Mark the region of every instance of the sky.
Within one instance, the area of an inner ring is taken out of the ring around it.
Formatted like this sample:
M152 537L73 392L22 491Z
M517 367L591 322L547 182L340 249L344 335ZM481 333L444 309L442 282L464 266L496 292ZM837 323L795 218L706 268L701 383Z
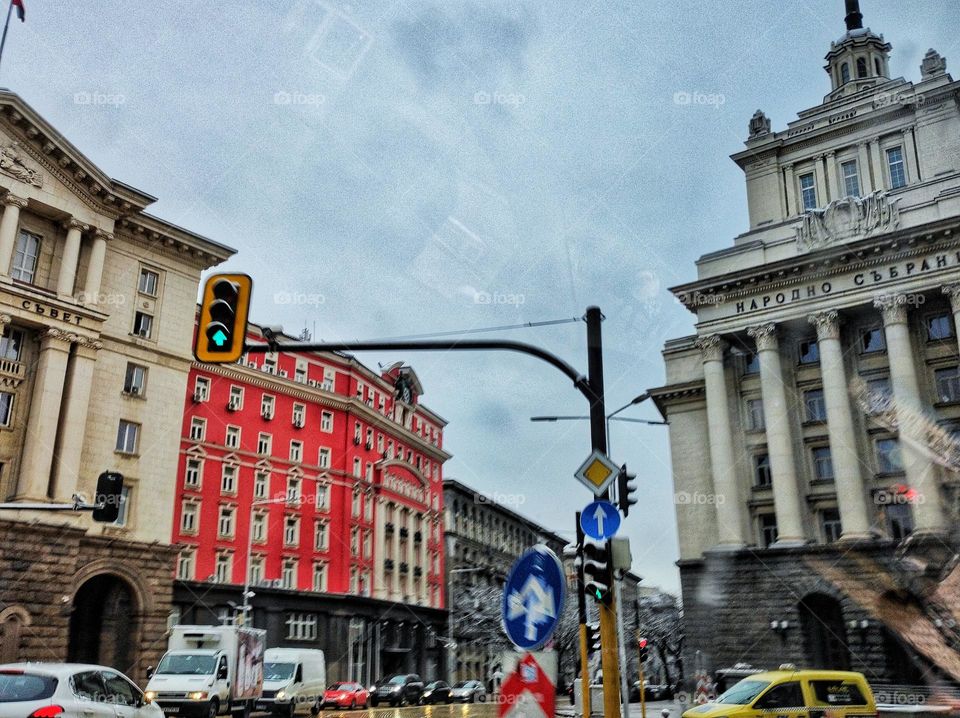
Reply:
M150 212L239 250L222 268L254 275L253 321L328 340L379 338L579 318L592 303L602 308L607 409L612 410L665 381L660 353L666 339L694 333L693 318L667 290L695 278L698 256L727 247L748 227L743 176L728 156L742 148L751 115L760 107L780 130L801 110L819 104L830 87L822 56L844 32L842 0L687 0L514 2L281 0L189 3L60 3L26 0L26 23L11 22L0 77L107 174L159 198ZM444 444L453 455L444 472L572 539L575 515L592 497L572 476L591 448L587 422L531 423L531 415L585 415L587 403L562 374L535 359L518 355L407 352L358 355L369 366L403 359L413 365L425 388L424 403L449 421ZM639 499L620 531L631 539L635 570L647 584L678 591L676 526L667 429L662 426L614 422L610 456L638 474ZM927 47L960 61L960 4L952 0L861 0L864 23L892 43L891 74L916 81ZM482 334L539 344L586 372L585 325L575 322ZM622 416L661 419L650 402L628 409Z

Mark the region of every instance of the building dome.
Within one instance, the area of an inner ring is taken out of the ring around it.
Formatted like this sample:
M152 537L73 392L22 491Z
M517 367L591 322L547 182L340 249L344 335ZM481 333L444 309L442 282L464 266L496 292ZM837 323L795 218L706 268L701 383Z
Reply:
M829 50L825 57L827 64L823 67L831 78L832 90L824 101L831 101L859 92L864 89L875 86L889 80L889 54L892 46L880 35L863 26L858 0L846 0L846 33L836 41L832 42Z

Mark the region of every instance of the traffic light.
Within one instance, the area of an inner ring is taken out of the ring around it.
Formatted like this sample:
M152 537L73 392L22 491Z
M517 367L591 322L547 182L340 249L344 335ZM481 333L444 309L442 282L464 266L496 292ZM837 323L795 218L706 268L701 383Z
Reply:
M645 663L649 657L648 654L647 639L643 638L638 640L639 654L639 659L641 663Z
M210 363L235 363L243 353L252 285L252 278L244 274L217 274L210 277L205 283L201 303L201 309L195 341L194 355L198 361Z
M630 506L638 503L638 499L631 497L636 490L636 475L628 473L626 464L621 466L617 479L618 489L617 497L618 499L618 505L624 517L628 515Z
M92 513L93 519L98 522L113 523L118 519L122 497L123 481L122 474L115 472L104 472L99 475L93 503L95 507Z
M601 650L601 644L600 627L598 622L585 624L587 640L587 649L588 653L594 653Z
M609 553L607 544L600 545L585 542L583 548L585 583L585 594L608 607L612 602L612 576Z

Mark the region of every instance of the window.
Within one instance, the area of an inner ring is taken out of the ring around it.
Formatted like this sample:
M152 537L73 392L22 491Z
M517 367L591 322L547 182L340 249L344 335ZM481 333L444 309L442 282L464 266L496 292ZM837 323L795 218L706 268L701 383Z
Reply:
M297 586L297 564L296 560L285 560L283 563L281 573L281 587L287 589L295 589Z
M21 230L17 238L11 271L11 278L25 282L34 283L40 249L41 236Z
M180 580L193 580L194 576L195 550L189 549L181 551L178 558L177 577Z
M947 339L954 337L954 323L950 314L946 313L932 316L926 317L926 329L928 341Z
M388 440L387 445L387 459L392 459L394 456L394 445L393 440Z
M372 558L371 545L371 535L369 531L363 532L363 547L362 558Z
M845 84L851 80L849 64L844 62L841 66L841 80L842 84Z
M218 583L229 583L232 579L232 555L225 553L221 553L216 556L215 575L215 581Z
M186 466L184 483L186 488L198 488L201 486L202 462L197 459L187 459Z
M821 422L826 421L826 413L823 390L821 389L815 389L803 392L803 398L805 413L805 421L812 422Z
M225 447L239 450L240 444L241 428L237 426L226 426Z
M821 704L832 706L854 705L861 706L867 705L867 701L855 683L851 682L841 682L834 680L811 680L809 684L813 690L816 701Z
M258 585L264 581L265 571L265 564L263 556L252 556L250 560L249 579L250 584L254 586Z
M262 371L271 374L276 374L277 362L277 358L276 354L266 354L262 363L261 366Z
M816 447L812 449L812 456L814 471L814 479L820 481L834 481L834 475L831 456L831 452L829 447Z
M825 542L830 543L834 542L840 539L842 532L840 514L838 508L831 508L820 511L821 525Z
M195 417L191 419L190 434L190 439L196 441L204 441L205 435L206 419Z
M265 419L272 419L274 411L275 397L268 395L263 395L261 403L261 416Z
M266 541L268 529L268 516L266 513L257 511L253 516L251 531L252 531L252 540L258 543L262 543Z
M857 78L864 78L868 76L868 69L867 60L862 57L857 59Z
M362 432L362 428L360 422L355 422L354 439L354 443L358 445L361 441Z
M769 454L758 454L753 457L754 467L755 487L768 487L772 485L772 479L770 467Z
M879 326L860 329L860 352L865 353L878 352L885 350L885 337L883 331Z
M233 410L238 410L242 409L243 405L244 391L243 387L232 385L230 389L228 409Z
M764 430L765 426L762 401L761 399L748 399L746 403L747 427L748 431L760 431Z
M288 502L298 502L301 497L301 482L299 478L294 476L287 477L286 498Z
M284 529L284 544L288 546L295 546L299 544L299 518L294 516L290 516L285 518Z
M258 436L258 447L257 452L261 455L268 455L271 453L272 443L272 438L270 434L261 432Z
M793 681L777 685L766 692L754 705L754 709L767 710L774 710L790 708L802 708L805 704L799 681Z
M354 527L351 531L350 545L351 555L355 557L359 556L359 528Z
M355 457L353 461L353 475L358 478L362 477L362 462L360 458Z
M858 174L858 168L856 159L841 163L841 170L843 181L845 196L850 197L860 197L860 186Z
M365 473L364 475L367 481L373 481L373 463L367 462L365 466Z
M11 423L13 414L13 408L15 397L14 393L6 392L0 392L0 426L9 427Z
M906 178L905 166L902 149L901 147L895 147L886 150L886 155L890 178L890 185L892 189L904 187L907 183Z
M756 352L751 352L744 355L743 360L743 374L757 374L760 370L759 354Z
M221 492L227 494L235 494L237 485L237 474L238 468L234 465L224 465L222 468Z
M761 514L758 518L760 533L760 542L763 547L770 547L777 539L777 527L775 514Z
M210 380L205 377L197 377L195 380L194 395L193 397L195 402L205 402L209 400L210 388Z
M327 484L318 482L316 489L316 508L320 510L327 510L329 507L329 488Z
M0 338L0 359L15 361L20 360L24 336L23 332L19 329L6 325Z
M810 340L804 341L799 344L799 355L798 359L800 364L814 364L820 361L818 342L815 338Z
M351 513L353 518L357 518L360 516L361 504L361 495L359 491L355 490L352 495Z
M138 292L154 297L157 296L159 284L159 274L146 268L141 268L138 284Z
M219 511L218 534L221 537L233 537L234 531L234 523L235 511L233 507L229 506L221 506Z
M137 396L144 394L147 371L146 367L128 362L126 369L123 391L126 395Z
M290 461L294 462L298 462L302 461L303 445L301 441L292 440L290 443L289 456Z
M305 362L298 360L295 368L294 379L296 382L306 384L307 382L307 366Z
M292 419L294 426L298 428L303 427L305 423L306 407L304 404L296 403L293 406Z
M327 589L327 575L326 564L320 563L315 563L313 569L313 576L312 587L314 592L325 592Z
M133 334L140 337L149 339L152 335L153 323L153 316L141 311L137 311L135 314L135 318L133 328Z
M117 452L128 454L136 454L138 447L138 441L140 425L129 421L119 420L116 448Z
M182 533L194 533L197 531L199 510L198 504L189 502L185 502L182 507L181 514L181 520L180 525Z
M364 520L368 522L372 521L373 505L372 495L368 494L366 499L364 502Z
M321 412L321 422L320 426L322 431L328 433L333 432L333 425L334 421L332 412L326 411Z
M899 445L897 440L892 438L877 439L875 446L878 465L878 469L880 473L897 473L903 471Z
M811 210L817 208L817 200L815 182L813 172L799 176L802 204L804 210Z
M325 551L328 547L328 531L327 522L323 521L315 521L314 540L314 545L316 550Z
M331 457L330 449L322 446L319 450L318 463L319 467L325 469L330 468L330 455Z
M888 377L880 377L865 381L868 393L867 401L868 403L867 414L876 414L888 409L891 395L890 383Z
M122 527L126 526L129 514L129 505L131 500L130 487L126 485L122 487L119 503L119 510L117 518L111 525L118 527Z
M914 528L911 506L906 502L887 503L883 507L883 511L887 526L886 526L889 537L896 540L902 540L911 534Z
M268 493L269 474L267 472L259 471L255 473L254 488L254 498L266 498Z
M949 368L941 369L935 371L935 382L937 395L937 399L941 402L956 402L960 401L960 367L953 367Z
M377 434L377 451L382 453L384 449L384 438L383 434Z
M292 640L315 640L317 637L317 617L315 614L301 613L290 613L286 621L287 629L287 639Z
M334 370L325 368L324 371L324 377L322 383L322 389L330 392L334 391L335 381L335 377L336 375Z

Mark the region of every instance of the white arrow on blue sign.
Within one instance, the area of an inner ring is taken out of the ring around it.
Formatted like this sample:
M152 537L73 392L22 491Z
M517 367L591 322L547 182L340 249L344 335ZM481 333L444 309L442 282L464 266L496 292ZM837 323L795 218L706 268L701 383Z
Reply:
M537 650L547 641L558 623L564 604L565 578L561 562L549 548L543 545L537 545L527 550L514 564L504 586L502 605L502 622L508 638L521 650Z
M582 510L580 518L581 528L588 537L595 540L603 540L615 536L620 526L621 520L619 512L610 501L601 500L590 503Z

